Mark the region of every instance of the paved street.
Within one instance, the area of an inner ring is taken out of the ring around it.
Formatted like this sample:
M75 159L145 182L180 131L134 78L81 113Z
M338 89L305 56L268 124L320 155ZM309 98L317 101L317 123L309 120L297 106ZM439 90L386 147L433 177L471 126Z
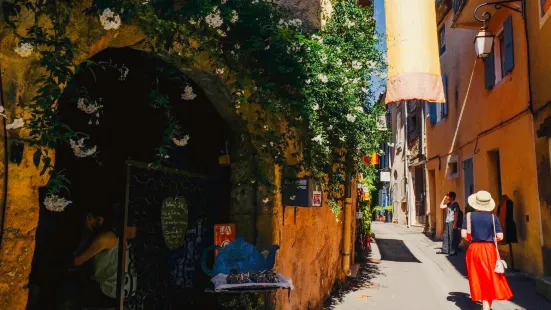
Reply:
M464 260L464 252L454 258L436 254L440 250L441 242L433 242L421 233L393 224L374 223L373 227L378 246L374 247L373 259L381 258L380 264L367 263L362 266L358 275L358 279L346 290L328 302L327 309L344 310L359 310L374 309L381 310L458 309L465 310L478 309L477 305L470 300L469 289ZM493 306L494 310L508 310L525 309L530 310L551 309L551 304L535 293L535 284L533 280L521 274L514 274L508 277L512 289L515 296L512 300L495 302Z

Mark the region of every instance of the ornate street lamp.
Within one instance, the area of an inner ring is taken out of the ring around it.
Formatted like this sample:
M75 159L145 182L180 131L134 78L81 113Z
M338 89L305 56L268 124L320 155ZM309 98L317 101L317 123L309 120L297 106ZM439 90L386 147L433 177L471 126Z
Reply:
M474 15L475 19L484 24L476 36L474 40L477 57L482 58L486 58L492 52L495 36L492 32L488 30L487 26L487 22L491 19L492 15L488 10L480 14L477 12L483 7L489 6L493 5L496 10L498 10L504 7L522 14L524 19L525 0L503 0L505 1L500 1L484 3L477 6L474 11ZM522 7L521 9L508 5L514 2L521 2Z

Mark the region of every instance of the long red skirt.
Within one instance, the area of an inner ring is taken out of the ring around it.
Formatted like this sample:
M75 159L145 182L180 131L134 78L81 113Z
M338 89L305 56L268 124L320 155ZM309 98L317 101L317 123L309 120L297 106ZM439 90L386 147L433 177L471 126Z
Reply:
M468 274L471 296L473 301L509 300L513 296L505 276L494 272L497 259L495 244L487 242L474 242L469 245L466 255L466 262Z

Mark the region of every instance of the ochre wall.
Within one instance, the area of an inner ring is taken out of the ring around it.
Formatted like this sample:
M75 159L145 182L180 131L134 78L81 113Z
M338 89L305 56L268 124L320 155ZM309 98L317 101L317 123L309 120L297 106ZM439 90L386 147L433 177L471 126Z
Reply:
M551 12L548 12L543 18L540 10L538 1L527 1L527 6L526 10L530 45L532 96L534 107L537 112L536 117L534 122L535 132L537 132L545 119L551 116L551 106L544 106L551 101L551 87L548 86L551 79L551 63L548 56L551 55ZM538 173L539 197L540 203L543 246L542 250L544 265L544 274L551 277L551 176L550 153L548 138L544 137L539 138L535 135L535 148Z
M513 15L514 49L515 65L514 70L490 90L484 88L484 66L481 60L477 60L471 84L471 75L476 58L473 42L476 31L450 28L452 12L444 19L446 26L446 51L441 57L442 71L448 75L448 94L449 114L443 121L433 126L427 118L427 133L428 169L435 172L435 188L428 188L435 193L436 205L440 203L446 192L455 190L460 206L465 209L463 161L473 157L474 191L487 190L499 201L495 183L491 179L488 151L500 150L502 192L514 201L514 218L516 222L519 239L519 243L513 245L515 267L532 274L541 274L543 270L540 242L540 215L536 171L536 161L533 142L534 138L531 115L527 109L529 100L527 73L527 52L522 18L520 14L514 14L507 10L500 10L493 16L489 27L492 32L498 33L508 15ZM458 156L458 177L452 178L446 173L447 168L448 155ZM436 208L437 236L441 236L443 229L443 213ZM489 130L518 114L518 116L500 127ZM506 247L500 247L503 254L508 255ZM458 96L456 101L456 87Z

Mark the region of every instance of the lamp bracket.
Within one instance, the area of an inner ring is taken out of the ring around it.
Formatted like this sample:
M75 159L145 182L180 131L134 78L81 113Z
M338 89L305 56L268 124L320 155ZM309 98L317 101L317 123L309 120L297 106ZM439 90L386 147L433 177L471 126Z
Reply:
M492 15L489 11L482 12L481 14L478 13L479 9L488 6L494 6L495 9L498 10L502 8L507 8L516 12L520 13L524 16L525 0L504 0L502 1L489 2L478 5L474 11L474 16L476 20L485 24L491 19ZM514 7L509 4L514 2L522 2L522 7L520 8Z

